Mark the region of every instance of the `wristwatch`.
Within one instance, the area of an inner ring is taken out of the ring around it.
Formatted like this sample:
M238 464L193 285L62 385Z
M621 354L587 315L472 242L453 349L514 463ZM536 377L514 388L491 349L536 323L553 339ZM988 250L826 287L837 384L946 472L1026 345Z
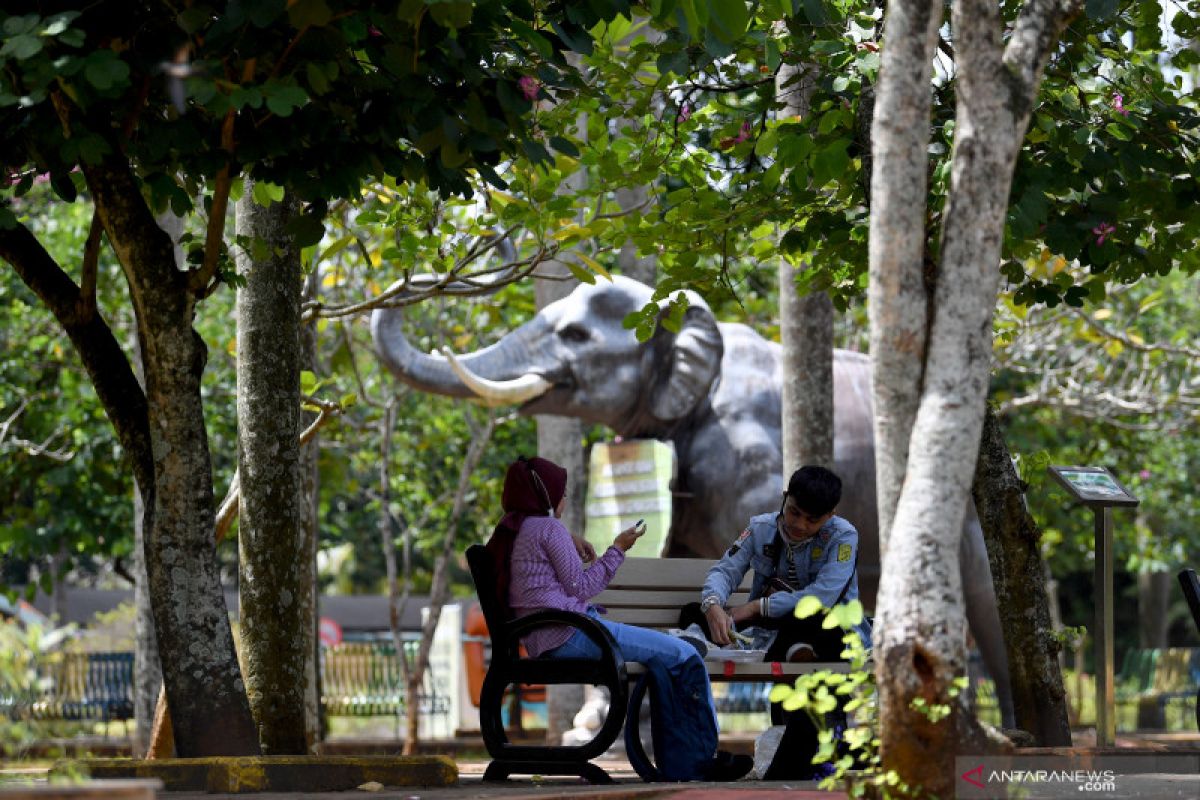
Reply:
M719 597L715 595L709 595L702 600L700 604L700 609L702 613L706 613L712 606L720 604L721 601Z

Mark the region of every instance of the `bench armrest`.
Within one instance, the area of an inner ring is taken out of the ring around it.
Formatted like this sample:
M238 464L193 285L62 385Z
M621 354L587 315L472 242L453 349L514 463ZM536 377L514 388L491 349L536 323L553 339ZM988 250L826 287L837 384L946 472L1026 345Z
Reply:
M589 616L569 611L554 609L547 609L510 621L505 627L502 645L511 659L517 658L517 648L521 636L535 629L555 625L563 625L582 631L601 651L601 659L619 665L624 662L618 657L616 643L608 629Z

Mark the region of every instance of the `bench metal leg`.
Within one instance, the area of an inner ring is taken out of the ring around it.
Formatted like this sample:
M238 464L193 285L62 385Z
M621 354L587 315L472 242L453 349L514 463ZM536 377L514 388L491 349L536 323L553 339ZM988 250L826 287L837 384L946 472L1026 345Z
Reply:
M562 775L578 775L593 785L606 785L614 783L610 775L597 765L587 762L541 761L517 761L493 760L486 769L482 781L487 782L505 782L511 774Z

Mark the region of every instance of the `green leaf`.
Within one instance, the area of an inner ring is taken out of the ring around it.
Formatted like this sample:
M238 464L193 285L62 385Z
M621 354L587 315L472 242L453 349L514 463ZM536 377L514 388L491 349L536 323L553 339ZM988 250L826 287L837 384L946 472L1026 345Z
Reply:
M555 150L568 156L575 158L580 157L580 150L569 140L560 136L551 136L548 140L549 145Z
M796 606L794 613L795 617L802 619L814 616L820 612L823 608L820 598L810 595L806 595L800 599Z
M229 97L229 101L235 109L240 109L244 107L260 108L262 104L262 92L258 87L252 86L235 86L231 92Z
M4 20L2 29L4 33L10 36L16 36L29 33L33 33L41 23L41 18L35 14L19 16L9 16Z
M847 149L850 143L845 139L838 139L812 156L811 160L814 183L818 186L822 186L844 174L849 164Z
M551 24L553 29L568 47L575 52L585 55L592 55L594 51L594 44L591 36L585 28L568 20L552 20Z
M1117 0L1086 0L1085 7L1086 16L1090 19L1099 21L1107 19L1113 16L1116 12L1119 4Z
M822 0L803 0L804 10L809 22L815 25L826 25L829 21L829 17L821 1Z
M284 86L270 89L267 94L266 101L267 106L270 111L280 117L289 117L293 110L305 104L309 100L306 92L298 86Z
M1125 125L1115 122L1110 122L1105 126L1105 130L1115 138L1122 141L1131 141L1133 137L1133 132Z
M87 57L84 69L84 74L90 84L99 90L104 91L126 82L130 73L130 67L110 50L98 50Z
M305 71L306 77L310 86L315 93L319 95L326 93L329 89L329 80L321 66L313 62L308 62L305 66Z
M597 280L595 274L585 269L580 265L572 261L561 261L577 279L583 283L594 285Z
M208 8L203 6L194 6L180 12L176 19L179 26L185 33L192 34L202 29L209 23L210 17L210 12Z
M455 30L466 27L470 23L473 9L473 4L469 2L437 2L429 4L428 8L431 17L440 26L451 30Z
M318 244L324 236L324 226L323 221L319 216L303 215L292 219L286 227L287 231L294 236L296 244L302 248Z
M249 20L256 28L268 28L280 17L287 7L287 0L243 0L242 4Z
M10 38L0 49L0 56L11 56L18 60L28 59L41 51L43 45L41 39L36 36L27 34L22 34Z
M57 173L51 175L50 182L51 186L54 191L60 198L69 203L74 202L77 196L77 189L69 174Z
M547 38L517 18L511 18L510 23L513 30L519 37L532 46L535 51L543 58L549 60L553 58L553 48Z
M855 600L843 604L839 604L829 611L823 624L823 628L830 629L837 627L849 629L861 623L863 619L863 607L860 601Z
M272 203L282 201L285 193L284 187L276 185L266 181L257 181L253 183L252 196L256 204L265 208L269 208Z
M687 50L680 50L673 52L669 52L660 54L657 59L656 64L658 71L664 75L668 74L685 75L689 72L689 56Z
M746 30L750 20L750 16L747 5L743 0L706 0L708 15L708 29L721 42L725 44L732 44L742 37Z
M292 25L298 29L306 27L322 27L329 24L333 17L333 13L324 0L297 0L288 7L288 16Z
M586 265L595 273L612 282L612 275L597 261L580 250L576 250L574 253L576 257Z
M769 696L769 702L774 703L781 702L791 695L794 691L792 687L786 684L777 684L771 688Z

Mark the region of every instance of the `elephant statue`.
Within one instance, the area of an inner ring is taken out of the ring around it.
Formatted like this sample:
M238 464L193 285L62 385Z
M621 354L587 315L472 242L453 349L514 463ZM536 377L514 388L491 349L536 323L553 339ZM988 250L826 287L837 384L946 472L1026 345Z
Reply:
M778 509L783 491L781 436L781 348L742 324L718 322L705 302L692 292L678 334L660 325L649 340L641 343L621 322L652 300L652 288L629 278L616 276L580 286L570 295L546 306L532 319L484 349L460 356L419 353L405 338L399 309L376 309L371 319L373 339L382 361L403 382L422 391L501 405L520 405L521 413L569 416L605 425L625 438L654 438L674 443L679 472L673 490L673 516L666 547L667 556L718 558L754 515ZM873 607L880 574L869 357L857 352L834 350L834 470L842 477L845 491L837 512L855 525L860 533L859 580L864 605ZM969 622L996 688L1006 728L1014 724L1006 656L982 532L974 513L968 513L960 552Z

